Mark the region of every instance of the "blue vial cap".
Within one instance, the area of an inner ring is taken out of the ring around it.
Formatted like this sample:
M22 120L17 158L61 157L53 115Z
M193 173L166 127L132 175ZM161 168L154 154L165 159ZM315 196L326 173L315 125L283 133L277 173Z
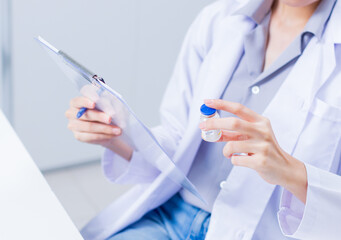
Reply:
M206 116L209 116L215 114L217 110L209 107L204 104L203 104L200 109L201 113Z

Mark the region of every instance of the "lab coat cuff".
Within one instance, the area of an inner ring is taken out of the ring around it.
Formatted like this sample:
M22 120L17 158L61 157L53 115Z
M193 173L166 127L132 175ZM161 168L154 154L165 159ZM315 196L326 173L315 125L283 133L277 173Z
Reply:
M102 160L102 166L104 174L109 181L119 184L131 184L150 183L158 176L159 172L157 169L144 159L142 155L137 151L133 151L132 157L130 161L128 161L117 154L106 148Z
M318 196L316 196L316 192L313 191L314 186L320 185L320 177L318 169L308 164L305 164L307 172L308 180L308 186L307 193L306 204L303 203L298 199L290 192L284 189L282 195L280 206L280 209L278 213L278 218L282 233L286 236L301 239L312 239L312 231L315 227L316 220L318 201Z

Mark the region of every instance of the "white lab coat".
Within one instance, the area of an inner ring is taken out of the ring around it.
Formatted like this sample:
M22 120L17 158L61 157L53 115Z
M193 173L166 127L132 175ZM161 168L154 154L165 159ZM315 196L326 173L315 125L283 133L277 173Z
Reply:
M305 163L308 175L308 192L306 206L301 203L290 193L284 190L278 215L281 228L285 235L302 239L341 239L341 177L334 173L340 173L341 125L341 27L341 2L338 1L327 27L324 36L320 42L315 36L311 41L285 81L263 114L269 118L279 144L284 150ZM206 7L191 26L184 43L172 78L167 89L161 108L162 124L153 129L153 133L167 152L184 172L188 173L201 141L198 111L204 99L220 97L240 58L243 50L243 38L255 25L244 16L230 15L243 4L234 0L223 0ZM127 226L141 217L148 211L161 205L179 190L179 187L148 163L135 151L130 164L107 149L103 161L104 172L110 180L120 183L132 183L139 184L120 198L87 225L82 233L85 239L103 239ZM251 239L261 218L275 187L267 183L253 170L241 167L234 167L228 177L214 205L206 240L230 239Z

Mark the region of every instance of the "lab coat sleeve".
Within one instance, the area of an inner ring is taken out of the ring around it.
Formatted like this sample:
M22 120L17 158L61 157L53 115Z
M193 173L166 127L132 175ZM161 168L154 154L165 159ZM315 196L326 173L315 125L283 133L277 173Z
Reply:
M185 131L188 121L189 108L192 101L192 95L195 81L205 54L205 44L203 40L208 34L203 32L206 23L205 18L207 19L207 10L202 11L191 26L186 36L171 79L166 90L160 109L161 117L161 124L152 129L152 133L170 157L172 157ZM134 152L130 163L109 150L106 150L103 157L102 162L105 175L110 181L123 184L146 183L153 181L160 172L142 157L138 152Z
M292 194L284 189L278 214L279 223L283 233L287 236L299 239L307 239L311 240L316 239L325 239L332 240L341 238L341 176L329 172L315 167L308 164L306 165L308 180L307 199L305 205Z

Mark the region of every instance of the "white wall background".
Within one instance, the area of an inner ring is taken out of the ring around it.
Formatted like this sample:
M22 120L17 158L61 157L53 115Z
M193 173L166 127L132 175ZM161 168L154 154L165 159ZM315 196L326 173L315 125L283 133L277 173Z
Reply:
M67 122L64 116L65 111L71 98L78 95L74 87L40 47L32 38L41 35L56 46L68 53L93 71L103 76L109 85L121 92L141 119L151 126L159 123L158 110L161 98L171 74L181 43L190 24L200 10L213 0L99 0L95 1L85 0L13 0L12 4L13 18L13 46L14 126L25 145L41 169L45 170L99 159L103 149L77 142L66 128Z
M11 57L10 50L11 52L10 42L11 44L11 36L9 27L11 18L10 17L10 11L8 11L10 4L9 0L1 0L0 3L0 47L1 51L0 56L0 107L5 115L8 115L9 119L11 117L11 113L10 100L11 95L8 90L11 89L9 85L10 81L5 81L10 78L11 71L5 71L4 67L10 70L10 66L9 68L10 61L7 60Z

